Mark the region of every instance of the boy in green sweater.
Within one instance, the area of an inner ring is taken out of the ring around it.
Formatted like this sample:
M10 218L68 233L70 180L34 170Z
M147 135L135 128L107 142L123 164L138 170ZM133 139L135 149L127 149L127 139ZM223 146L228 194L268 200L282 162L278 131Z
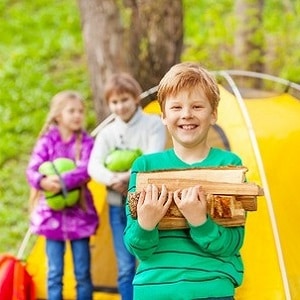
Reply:
M207 299L229 300L234 299L235 290L242 282L244 270L240 252L244 239L244 227L224 227L216 223L208 216L206 196L200 186L195 186L174 192L174 200L180 211L187 220L189 228L176 230L159 230L157 225L166 213L173 199L165 186L148 185L140 195L137 207L137 219L132 219L127 202L127 225L124 235L125 244L129 250L139 261L133 283L134 287L134 299L141 300L176 300ZM129 185L129 192L135 191L137 173L158 170L224 166L231 165L243 165L241 160L235 153L212 147L207 142L209 127L217 122L217 109L220 97L217 83L207 70L194 63L181 63L172 67L161 80L158 89L158 100L162 113L162 121L171 135L173 143L173 148L154 154L144 155L137 159L133 165Z

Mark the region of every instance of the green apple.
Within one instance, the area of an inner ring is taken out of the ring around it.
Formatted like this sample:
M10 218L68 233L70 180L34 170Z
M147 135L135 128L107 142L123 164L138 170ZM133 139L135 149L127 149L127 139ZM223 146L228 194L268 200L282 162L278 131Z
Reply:
M116 149L112 151L111 151L107 157L104 164L110 170L116 172L121 172L128 171L131 167L136 158L137 158L142 155L142 151L139 149L129 150L131 149L123 149L125 150L120 149Z
M49 192L45 192L45 196L48 204L52 209L57 210L61 210L68 206L73 206L78 201L79 197L79 189L68 192L66 199L62 193L56 194ZM61 174L74 169L76 166L74 161L70 159L66 158L56 158L53 162L47 161L42 164L39 168L39 172L44 175L56 175L55 169Z

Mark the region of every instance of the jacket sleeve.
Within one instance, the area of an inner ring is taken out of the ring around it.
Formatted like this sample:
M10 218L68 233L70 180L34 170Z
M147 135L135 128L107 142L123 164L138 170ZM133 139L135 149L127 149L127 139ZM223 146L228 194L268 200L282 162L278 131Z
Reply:
M104 165L105 158L106 158L108 154L111 149L109 149L109 144L106 139L105 131L101 131L96 137L93 149L92 149L90 157L88 163L88 172L92 179L99 183L102 183L106 185L110 185L113 177L114 177L114 173L106 168Z
M48 141L45 137L41 137L36 143L31 154L31 155L26 171L26 175L28 183L33 187L37 189L41 189L40 184L41 178L42 180L43 175L38 172L38 169L40 165L44 162L49 160L48 145Z
M94 142L93 138L86 134L85 134L82 141L80 158L78 162L77 160L76 167L77 168L73 170L62 174L62 178L68 190L70 190L78 188L83 184L87 183L90 178L90 177L87 170L88 163L90 155Z

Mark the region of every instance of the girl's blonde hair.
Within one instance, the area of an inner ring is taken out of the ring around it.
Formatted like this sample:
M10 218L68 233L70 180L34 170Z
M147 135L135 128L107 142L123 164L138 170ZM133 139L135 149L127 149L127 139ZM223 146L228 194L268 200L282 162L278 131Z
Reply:
M195 63L191 62L185 62L174 65L164 76L161 80L158 87L158 92L157 96L159 104L161 108L162 112L164 112L165 101L167 97L176 95L180 92L200 88L203 90L209 101L213 110L216 110L218 106L220 98L220 94L218 85L214 77L205 69L199 65Z
M108 101L112 94L115 93L120 94L124 93L128 93L132 95L135 99L139 99L142 92L142 89L140 85L130 74L126 73L119 73L117 74L113 74L109 79L106 84L104 88L104 98L107 102Z
M80 100L82 103L84 108L84 99L82 95L79 92L71 90L66 90L60 92L53 96L52 100L51 98L50 109L48 115L47 115L45 123L41 130L39 134L39 137L49 130L50 125L57 125L57 118L62 111L68 101L73 100Z

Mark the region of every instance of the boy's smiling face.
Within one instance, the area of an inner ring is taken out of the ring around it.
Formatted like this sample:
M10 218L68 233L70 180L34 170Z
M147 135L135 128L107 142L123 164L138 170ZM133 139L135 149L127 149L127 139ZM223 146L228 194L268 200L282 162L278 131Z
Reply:
M166 125L173 139L174 147L176 143L188 148L195 147L201 144L206 143L208 131L211 125L215 124L217 120L217 111L213 111L209 101L201 88L196 87L191 91L186 91L184 90L173 96L166 97L164 111L162 118L163 123Z

